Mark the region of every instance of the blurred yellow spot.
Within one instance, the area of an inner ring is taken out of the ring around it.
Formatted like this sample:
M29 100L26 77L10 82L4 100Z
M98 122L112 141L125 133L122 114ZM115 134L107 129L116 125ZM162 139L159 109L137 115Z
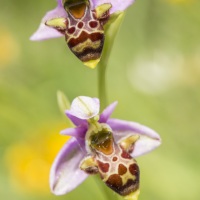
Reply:
M185 86L189 86L193 87L199 85L200 81L200 60L199 56L200 52L198 50L197 52L193 52L193 54L189 56L184 56L184 61L180 67L179 72L179 80L181 84Z
M9 31L5 28L1 28L0 31L0 68L5 66L16 61L16 60L19 55L19 46L16 39L14 37L10 31Z
M11 183L16 189L22 192L37 193L48 194L50 193L49 184L49 172L53 161L57 154L64 144L70 137L66 136L62 136L58 134L64 127L58 127L53 129L43 129L39 131L34 134L34 138L30 138L26 142L25 140L14 144L7 149L5 156L6 165L10 174Z

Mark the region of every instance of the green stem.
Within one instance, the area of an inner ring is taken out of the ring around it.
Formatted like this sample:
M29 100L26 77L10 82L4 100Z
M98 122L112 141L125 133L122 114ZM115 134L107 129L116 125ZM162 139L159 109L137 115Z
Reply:
M107 62L103 62L105 61L103 60L102 59L98 66L98 89L99 97L101 104L101 110L107 106L107 98L106 83L106 72Z
M107 105L107 100L106 81L106 69L112 46L113 46L114 40L118 31L123 18L123 12L117 12L119 13L112 14L109 21L105 26L105 34L106 38L104 46L103 54L100 62L98 66L98 89L99 97L101 104L101 112Z

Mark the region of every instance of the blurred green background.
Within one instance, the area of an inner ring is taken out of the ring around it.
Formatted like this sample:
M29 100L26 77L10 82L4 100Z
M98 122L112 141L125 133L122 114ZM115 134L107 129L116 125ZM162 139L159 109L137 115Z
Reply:
M200 200L200 160L199 156L200 148L200 23L200 0L137 0L137 2L127 10L126 16L116 39L114 47L110 57L107 75L109 102L118 100L119 104L113 115L115 117L139 122L153 128L161 135L163 143L160 147L151 153L137 158L141 171L141 191L140 200ZM56 154L68 138L59 135L59 131L67 127L65 119L60 112L57 104L56 95L57 90L62 90L71 100L79 95L97 96L97 69L91 70L82 65L68 49L63 38L56 39L40 42L32 42L28 39L38 27L39 23L45 12L55 7L55 0L41 1L10 0L6 1L0 0L0 158L0 199L10 199L21 200L26 199L35 200L56 199L75 200L79 199L98 200L111 199L121 199L96 179L98 177L91 177L79 187L65 196L57 197L50 193L48 183L48 175L51 164Z

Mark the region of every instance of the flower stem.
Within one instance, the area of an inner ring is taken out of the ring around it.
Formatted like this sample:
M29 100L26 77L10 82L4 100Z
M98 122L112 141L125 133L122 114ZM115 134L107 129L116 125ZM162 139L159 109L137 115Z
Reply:
M105 38L106 36L104 47L103 54L100 62L98 66L98 87L99 97L101 104L101 112L103 107L103 110L107 105L107 100L106 81L106 69L112 46L113 46L114 40L121 24L123 17L124 12L118 12L116 13L111 15L109 21L105 26Z
M98 71L98 89L99 97L101 104L101 110L107 106L107 98L106 83L106 70L107 62L104 61L106 60L101 60L100 64L99 62Z

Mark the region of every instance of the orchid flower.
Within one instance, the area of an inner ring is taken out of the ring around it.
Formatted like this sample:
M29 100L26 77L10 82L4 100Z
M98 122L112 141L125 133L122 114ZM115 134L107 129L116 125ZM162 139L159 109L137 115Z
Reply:
M73 53L87 66L91 68L94 68L100 60L102 51L103 49L105 36L104 35L104 27L112 16L119 11L123 11L135 1L133 0L57 0L57 7L53 10L48 12L43 18L38 30L31 36L30 40L43 40L63 36L65 36L66 41L68 46Z
M115 192L127 199L136 199L139 194L139 173L140 175L138 164L134 158L144 154L158 147L161 143L161 138L155 131L145 126L138 123L117 119L110 118L110 117L118 102L111 103L99 116L100 104L99 99L83 96L79 96L73 100L70 109L66 111L66 114L76 127L64 129L60 134L72 136L70 140L66 143L57 156L52 166L50 173L50 186L53 193L57 195L61 195L69 192L74 189L86 179L91 174L99 174L103 182Z

